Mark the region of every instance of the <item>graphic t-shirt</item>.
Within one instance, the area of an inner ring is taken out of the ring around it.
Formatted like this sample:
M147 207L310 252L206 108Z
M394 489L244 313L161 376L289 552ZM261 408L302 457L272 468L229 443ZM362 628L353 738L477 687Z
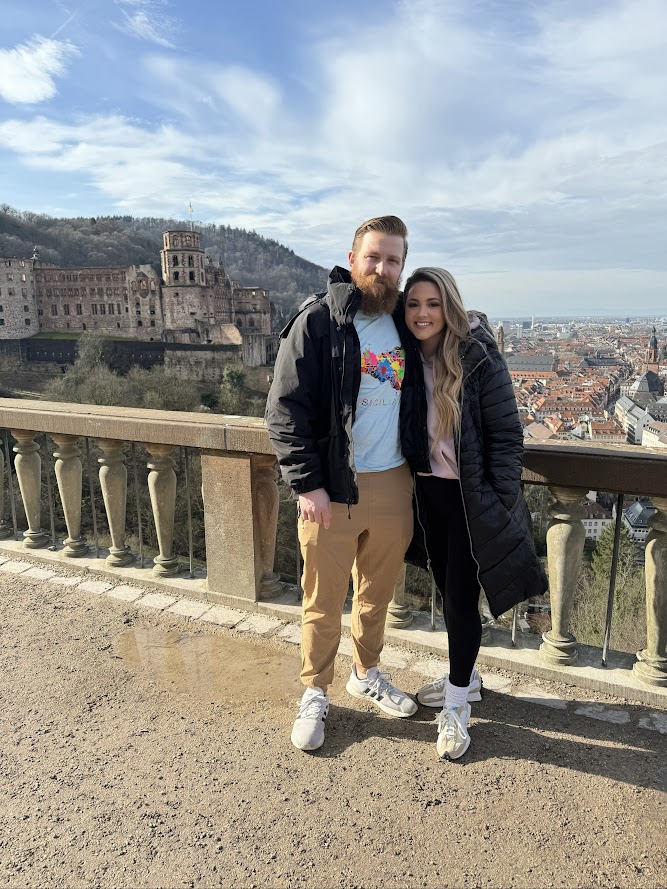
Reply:
M400 396L405 370L405 354L391 315L368 316L358 311L353 322L360 340L361 354L361 383L352 431L354 464L357 472L372 472L383 471L401 465L404 461L400 444L399 418Z

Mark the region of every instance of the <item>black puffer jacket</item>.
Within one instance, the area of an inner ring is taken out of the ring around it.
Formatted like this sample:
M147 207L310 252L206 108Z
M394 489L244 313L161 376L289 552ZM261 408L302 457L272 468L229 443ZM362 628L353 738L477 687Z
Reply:
M360 304L361 294L352 282L349 271L335 266L329 277L327 293L321 294L302 309L283 330L265 415L270 438L284 478L296 495L320 488L326 489L332 501L353 504L358 502L356 475L351 458L351 432L361 380L361 349L353 320ZM413 471L428 471L428 442L426 430L426 403L422 396L421 363L415 344L405 325L403 308L400 303L393 317L401 340L406 348L406 365L400 400L400 433L402 450Z
M482 313L475 313L481 322L461 348L464 377L461 396L461 429L456 444L461 487L472 551L478 566L478 577L493 614L496 618L522 600L547 591L547 578L534 549L529 512L521 490L523 437L510 375L486 318ZM426 567L427 555L424 543L424 525L428 517L418 513L414 538L406 558L415 564ZM425 410L426 396L423 387L421 410Z

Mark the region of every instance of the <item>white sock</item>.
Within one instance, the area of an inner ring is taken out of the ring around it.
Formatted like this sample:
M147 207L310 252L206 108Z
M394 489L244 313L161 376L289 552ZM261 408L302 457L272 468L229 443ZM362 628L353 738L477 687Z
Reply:
M473 667L471 673L469 685L472 684L473 680L475 679L476 673L476 668L473 664Z
M448 678L446 686L445 699L445 709L452 708L452 707L459 708L466 704L468 692L468 687L459 687L452 684Z

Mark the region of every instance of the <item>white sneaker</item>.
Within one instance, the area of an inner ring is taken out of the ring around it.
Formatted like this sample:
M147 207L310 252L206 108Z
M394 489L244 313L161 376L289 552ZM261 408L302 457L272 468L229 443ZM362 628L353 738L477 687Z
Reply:
M351 695L368 700L386 713L394 717L405 718L413 715L417 710L417 705L413 698L394 686L391 682L391 675L387 673L381 673L376 666L368 670L366 679L359 679L353 667L346 689Z
M292 744L298 749L306 751L318 749L323 745L325 734L324 728L329 709L329 698L320 687L306 688L299 705L299 711L293 726L291 737Z
M441 678L425 685L418 690L416 696L419 703L425 706L435 708L443 708L445 704L445 693L448 674L446 674ZM470 702L482 701L482 695L483 683L480 675L474 666L470 685L469 683L467 701Z
M471 713L470 703L465 704L458 708L445 708L438 716L436 721L438 730L437 751L440 758L452 760L460 758L467 750L470 744L470 737L468 731L468 724Z

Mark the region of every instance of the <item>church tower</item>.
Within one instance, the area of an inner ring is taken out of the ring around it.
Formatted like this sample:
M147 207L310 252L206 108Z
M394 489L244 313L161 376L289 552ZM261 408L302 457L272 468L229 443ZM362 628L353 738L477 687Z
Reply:
M658 344L655 325L652 329L652 334L650 338L646 354L646 369L655 373L659 373L659 355Z
M499 351L503 356L505 351L504 342L504 329L501 321L497 328L496 337Z

